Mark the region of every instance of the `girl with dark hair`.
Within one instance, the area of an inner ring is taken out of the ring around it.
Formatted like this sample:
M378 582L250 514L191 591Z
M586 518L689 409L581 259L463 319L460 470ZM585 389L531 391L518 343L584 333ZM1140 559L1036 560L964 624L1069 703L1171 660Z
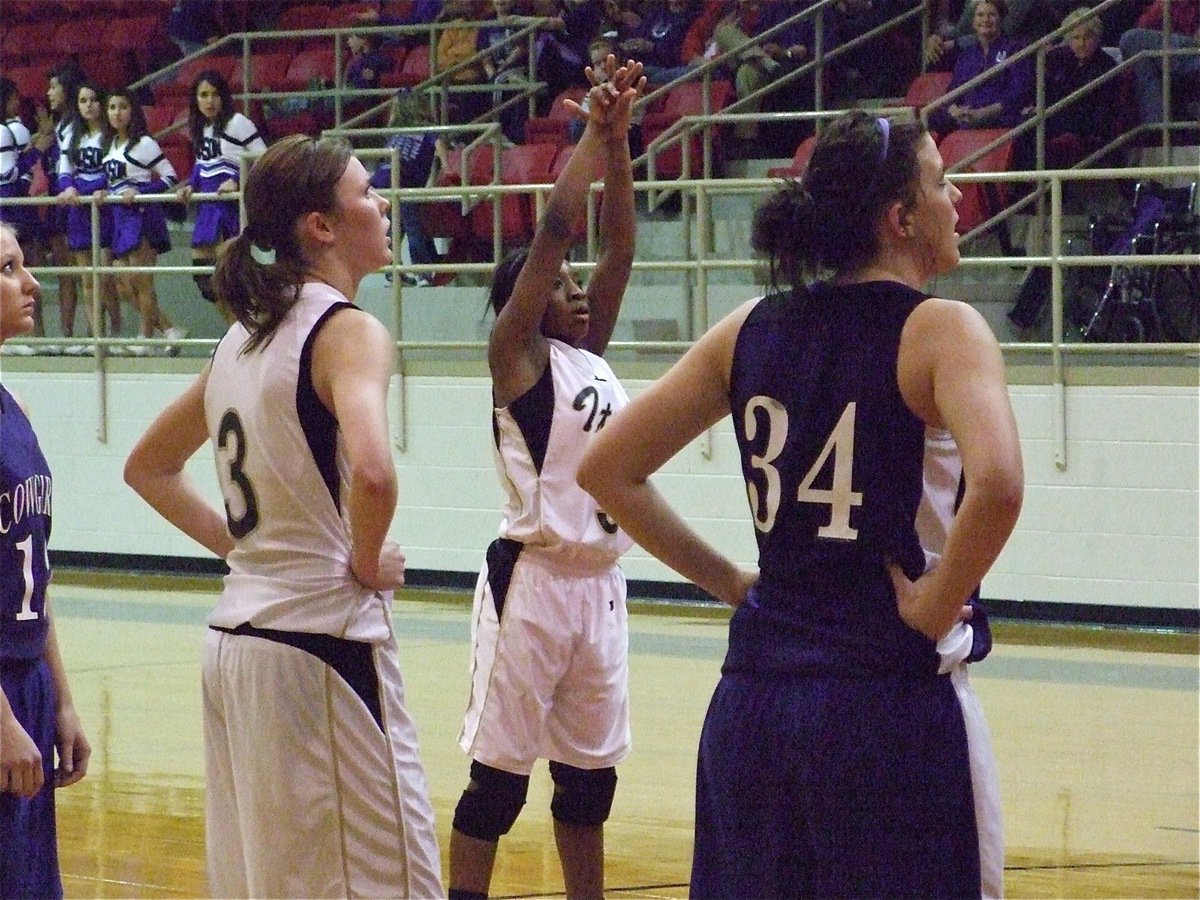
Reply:
M632 267L635 227L633 187L628 141L633 105L645 84L640 63L630 62L618 69L611 55L602 73L585 70L591 82L587 128L553 190L529 248L510 255L497 266L488 301L497 316L488 343L496 462L508 495L498 539L489 546L473 599L471 696L458 743L471 758L470 781L455 810L450 848L450 897L487 897L499 839L510 829L524 803L533 765L546 757L556 787L551 809L567 897L602 897L604 880L603 828L616 791L616 766L630 750L625 579L617 560L632 543L573 482L583 449L627 401L625 392L602 356L611 338ZM589 185L603 164L605 192L599 230L604 243L586 291L580 286L566 257L585 211ZM575 115L584 115L578 105L567 101Z
M250 119L234 110L232 95L226 79L217 70L205 70L198 74L191 88L188 127L196 161L188 179L177 191L179 199L186 203L193 193L233 193L239 191L240 161L245 154L265 152L266 145ZM232 200L206 200L198 204L192 235L193 265L208 265L215 257L217 244L237 234L240 229L237 203ZM211 303L215 301L210 274L195 274L193 278L202 296Z
M85 776L91 751L74 706L57 639L49 595L51 573L46 546L51 532L52 476L25 411L12 395L0 384L0 833L3 837L3 863L0 867L0 897L63 897L56 839L55 790L75 783ZM33 330L33 310L39 302L39 284L27 268L13 228L0 222L0 343Z
M59 157L57 203L69 206L67 221L67 241L75 266L91 267L93 250L90 206L82 204L82 198L89 198L105 186L103 159L104 92L91 82L84 80L77 85L68 141ZM82 278L85 310L93 335L104 335L103 318L106 313L112 334L117 335L121 330L121 313L113 279L108 276L100 276L102 300L101 322L93 321L92 278L84 274ZM100 208L100 230L101 262L108 263L112 223L111 208L102 204Z
M920 124L898 124L854 110L824 129L801 182L787 184L766 200L754 219L752 246L770 262L770 293L737 309L703 336L666 375L630 404L593 442L579 469L579 483L647 551L734 609L728 651L701 735L697 775L695 847L691 885L693 896L998 897L1002 892L1003 852L996 770L983 713L968 683L966 667L991 649L987 619L972 597L1016 524L1023 488L1021 452L999 347L982 316L966 304L930 297L919 288L958 264L956 188L947 181L936 145ZM759 571L744 570L706 542L667 504L648 479L684 446L731 413L759 549Z
M280 140L252 165L245 187L246 229L219 251L214 279L217 296L237 317L197 380L151 424L126 461L125 480L170 522L226 562L230 570L211 616L202 656L207 804L207 861L210 892L221 897L442 897L439 854L414 725L406 709L391 616L394 590L404 582L404 555L387 537L398 494L387 420L387 391L394 369L395 343L381 322L352 303L362 278L390 261L388 202L370 187L368 173L344 142L294 135ZM185 464L207 440L213 447L225 509L210 504L185 472Z
M134 199L141 193L163 193L174 187L178 181L174 168L148 131L144 111L132 92L122 89L110 92L107 103L104 166L108 193L120 194L125 204L111 207L113 226L111 249L115 266L153 266L158 255L171 249L163 204L134 204ZM134 302L141 316L141 336L152 337L158 329L171 339L182 339L184 332L173 327L158 306L152 273L128 273L117 276L119 294ZM135 346L130 349L137 355L148 353L147 347Z
M32 141L41 154L41 163L48 180L48 193L55 197L59 192L57 174L61 152L69 145L72 100L77 94L78 82L83 79L83 74L76 64L66 63L50 70L47 74L48 83L45 110L39 113L39 128ZM72 260L66 238L68 209L56 205L46 210L43 226L51 261L56 266L69 266ZM58 275L58 299L61 328L64 338L73 337L78 285L77 275Z
M23 198L28 197L33 175L32 170L38 158L37 148L33 146L31 133L20 113L22 99L15 81L5 77L0 79L0 185L0 198ZM20 233L32 266L38 264L43 231L38 208L33 206L0 207L0 221L12 224ZM34 307L34 336L44 336L44 331L40 303ZM26 346L18 347L14 345L10 350L32 352L32 348Z

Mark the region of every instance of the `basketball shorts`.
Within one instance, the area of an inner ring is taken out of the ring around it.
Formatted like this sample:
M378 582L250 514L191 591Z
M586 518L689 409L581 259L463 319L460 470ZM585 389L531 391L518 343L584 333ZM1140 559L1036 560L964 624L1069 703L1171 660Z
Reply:
M471 694L459 740L461 748L474 760L514 774L529 775L538 757L585 769L598 769L616 765L627 756L631 745L628 691L628 627L625 577L618 564L586 576L516 542L500 538L491 545L475 592L472 623Z
M0 792L0 897L9 898L25 897L62 898L63 894L58 862L53 779L55 744L55 693L49 666L43 657L31 660L7 660L0 662L0 683L18 720L41 752L45 781L42 789L32 798L23 798L7 792Z
M424 770L419 760L415 728L405 709L403 687L394 640L376 645L319 635L240 628L230 632L209 628L202 656L207 803L207 864L210 890L213 897L441 897L440 859Z
M794 677L756 673L725 674L715 691L702 732L697 775L695 847L690 891L694 897L800 896L833 897L1001 897L1003 854L996 768L983 714L967 681L966 668L960 665L950 675L920 679Z

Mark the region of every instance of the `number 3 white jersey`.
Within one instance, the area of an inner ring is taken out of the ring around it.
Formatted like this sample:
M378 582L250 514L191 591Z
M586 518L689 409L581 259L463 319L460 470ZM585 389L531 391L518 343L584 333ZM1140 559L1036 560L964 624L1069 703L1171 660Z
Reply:
M579 463L593 436L602 429L612 415L628 403L628 396L606 362L599 356L551 338L549 364L537 384L507 407L493 410L495 457L499 475L507 495L499 536L541 548L567 565L587 570L607 569L633 543L575 482Z
M234 547L229 555L223 595L208 621L210 625L232 628L244 623L262 628L319 633L372 643L389 639L388 596L363 587L350 574L351 536L341 503L349 490L349 471L335 418L316 396L311 377L312 346L318 331L331 315L352 306L341 293L322 283L305 283L297 301L266 346L242 353L249 332L235 322L215 350L205 396L205 413Z

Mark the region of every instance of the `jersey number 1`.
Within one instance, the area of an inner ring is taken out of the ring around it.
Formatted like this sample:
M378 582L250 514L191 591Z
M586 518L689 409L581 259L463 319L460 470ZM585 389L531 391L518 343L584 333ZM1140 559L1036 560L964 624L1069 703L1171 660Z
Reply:
M22 554L22 573L25 587L23 595L21 610L16 614L16 621L26 621L38 619L39 615L32 607L32 599L34 587L34 579L32 567L33 549L33 537L30 535L16 544L17 550ZM49 568L48 559L45 568Z
M856 402L850 402L846 406L817 457L800 483L796 498L798 502L830 506L830 521L817 529L818 537L848 540L857 539L858 530L850 526L850 509L863 503L862 493L853 490L852 483ZM749 461L751 466L762 473L765 488L762 504L759 499L759 485L747 480L747 493L757 529L767 533L773 528L782 494L780 474L774 462L784 448L788 429L788 416L786 408L774 398L759 395L752 398L745 407L743 420L747 442L754 440L758 429L757 410L766 413L765 446L761 454L752 454ZM814 482L832 454L833 458L832 482L829 488L815 487Z

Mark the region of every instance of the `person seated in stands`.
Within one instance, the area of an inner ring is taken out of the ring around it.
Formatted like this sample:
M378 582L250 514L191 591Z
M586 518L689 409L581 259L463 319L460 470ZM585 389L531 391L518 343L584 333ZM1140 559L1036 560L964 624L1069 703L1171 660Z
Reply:
M1007 127L1017 123L1032 94L1033 69L1030 57L1013 65L1004 66L1008 56L1022 48L1021 42L1004 34L1000 26L1007 11L1006 0L973 0L973 19L977 43L958 55L949 87L950 92L989 70L995 73L949 104L936 107L928 119L930 130L943 135L956 129Z
M920 22L910 20L897 28L893 28L840 54L830 63L835 97L847 100L901 96L920 69L919 36ZM911 7L907 0L836 0L831 10L826 11L827 33L835 37L836 45L840 46L878 27ZM825 48L827 53L834 48L827 42Z
M618 59L618 48L613 39L606 37L598 37L589 46L590 64L599 84L609 80L606 71L606 62L610 55ZM645 109L641 106L635 106L631 114L628 136L631 158L637 159L644 151L642 127ZM581 140L587 123L585 119L572 119L568 125L568 133L571 144L576 144ZM580 102L580 108L583 113L589 113L589 101L586 95Z
M682 48L687 32L702 11L700 6L688 0L667 0L650 9L635 30L620 44L620 55L643 61L645 75L649 83L657 86L669 83L685 76L695 69L695 63L685 64L682 57Z
M479 28L471 23L475 21L474 5L468 0L447 0L435 21L440 24L454 24L439 31L436 50L438 71L448 70L476 55L479 36ZM485 113L489 107L490 97L484 92L450 91L449 121L456 123L465 123ZM489 80L481 64L476 63L458 69L447 77L451 85L481 84ZM468 139L475 138L473 133Z
M521 11L514 0L492 0L493 18L478 29L476 51L489 51L482 63L486 80L498 85L515 85L529 82L529 45L525 38L513 39L525 27L517 18ZM523 142L525 121L528 113L527 102L521 101L502 110L498 115L505 138L515 144ZM516 91L496 91L491 98L494 108L515 97Z
M373 89L378 87L381 76L392 68L392 59L379 49L380 42L378 33L352 34L347 37L347 43L350 53L345 66L345 79L348 86L357 89Z
M1045 68L1045 100L1047 107L1102 77L1116 66L1116 60L1102 49L1103 23L1088 7L1081 7L1069 12L1062 24L1070 28L1063 43L1047 52ZM1096 91L1084 94L1047 118L1044 126L1046 145L1045 168L1064 168L1070 166L1084 153L1098 148L1113 137L1114 107L1102 100L1103 92L1111 89L1112 81ZM1030 130L1017 140L1014 169L1031 170L1036 167L1036 133ZM1025 116L1036 114L1036 106L1029 105L1022 111Z
M612 0L542 0L531 5L529 11L531 15L547 18L546 29L537 39L537 71L539 80L547 83L546 96L551 98L570 86L590 86L582 73L589 60L588 49L592 42L609 31L618 29L622 12Z
M1134 86L1139 120L1144 124L1156 124L1168 119L1164 114L1162 91L1163 66L1161 56L1147 55L1134 62ZM1126 32L1120 37L1120 49L1126 60L1143 51L1161 51L1163 46L1164 0L1155 0L1138 19L1137 27ZM1200 0L1172 0L1169 6L1170 12L1167 40L1171 49L1200 48ZM1200 53L1171 55L1169 61L1173 97L1195 97L1200 76Z
M783 0L768 4L755 0L737 0L731 5L724 7L724 14L717 19L709 9L698 17L685 38L684 59L696 59L689 50L704 45L703 58L710 59L735 49L800 11L801 5ZM813 25L810 17L796 27L777 32L769 42L748 47L739 55L734 70L735 93L739 99L750 95L778 76L783 65L796 66L803 64L811 54ZM735 136L741 142L753 142L758 137L758 122L741 120L734 128ZM746 113L756 113L761 105L761 99L740 110Z
M977 45L979 41L974 29L974 4L970 2L965 4L957 22L951 22L946 14L948 9L947 0L940 0L942 10L935 17L938 23L928 38L924 50L926 62L929 66L944 70L952 68L959 54ZM1007 11L1003 17L1002 29L1004 34L1025 44L1031 43L1054 30L1058 23L1047 0L1010 0Z
M431 130L422 133L408 132L391 136L386 143L386 148L398 150L399 163L398 184L401 188L427 187L435 158L443 170L449 168L446 142ZM403 235L407 237L410 260L415 265L435 264L440 260L434 241L426 232L421 216L423 204L392 199L398 206ZM433 125L433 119L425 102L408 91L400 91L393 101L388 126L397 129ZM382 192L391 188L392 167L389 159L385 158L372 174L371 185ZM402 276L404 283L413 286L426 286L435 283L434 273L423 272L418 274Z
M414 0L409 6L407 13L403 15L392 13L381 13L379 9L369 8L359 13L357 17L360 22L370 25L389 26L410 26L429 25L444 16L444 0ZM424 43L428 41L428 36L420 33L400 33L392 35L384 35L381 44L399 44L409 48L419 42Z

